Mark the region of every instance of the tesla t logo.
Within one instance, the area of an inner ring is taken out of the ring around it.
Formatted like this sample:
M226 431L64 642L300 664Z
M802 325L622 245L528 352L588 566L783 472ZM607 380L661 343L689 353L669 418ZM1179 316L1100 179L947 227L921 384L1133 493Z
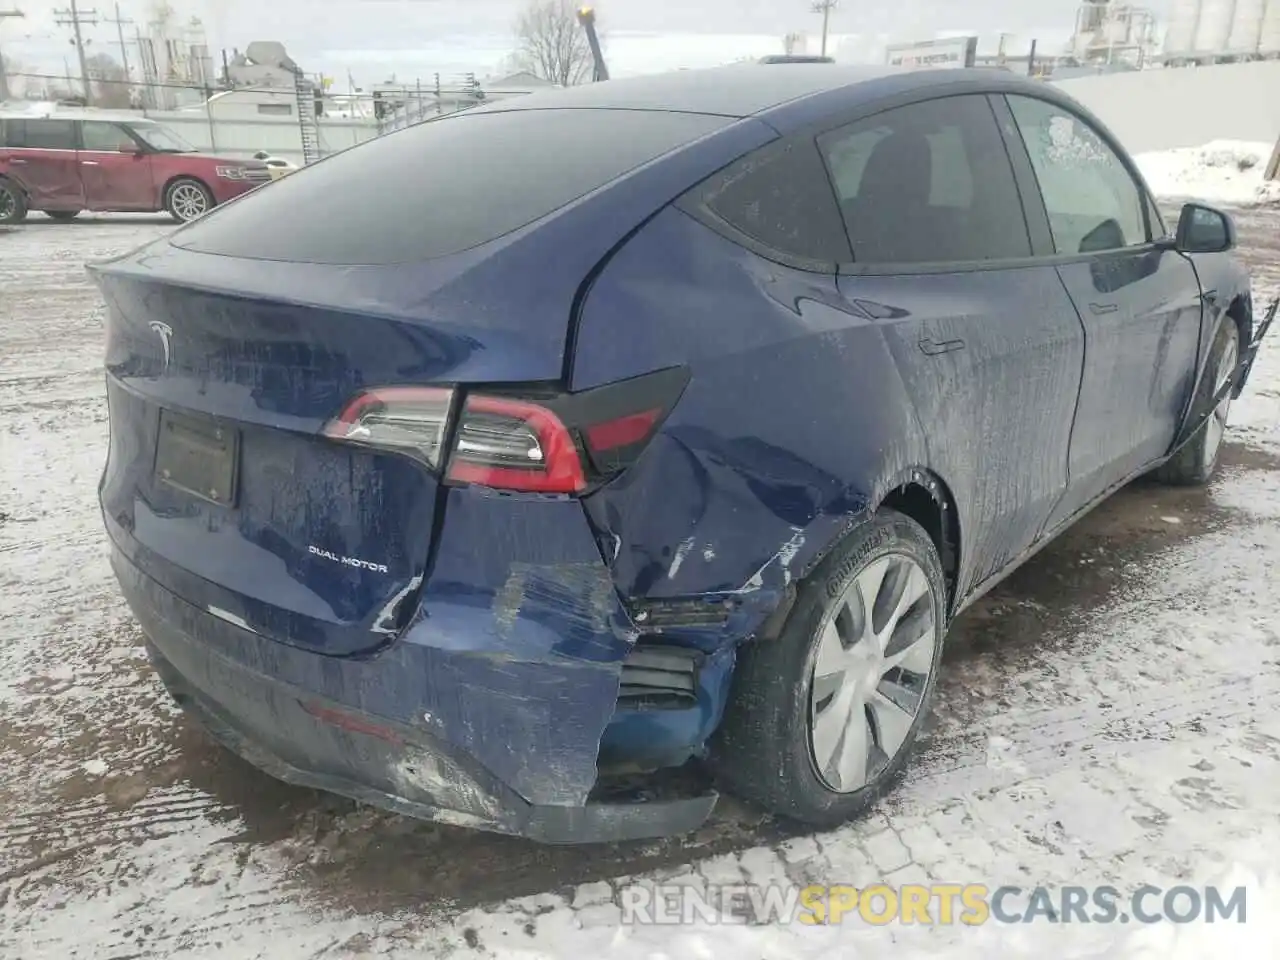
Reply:
M163 371L167 372L170 364L171 356L171 346L172 328L168 325L159 321L152 321L149 325L151 330L155 332L161 339L163 351Z

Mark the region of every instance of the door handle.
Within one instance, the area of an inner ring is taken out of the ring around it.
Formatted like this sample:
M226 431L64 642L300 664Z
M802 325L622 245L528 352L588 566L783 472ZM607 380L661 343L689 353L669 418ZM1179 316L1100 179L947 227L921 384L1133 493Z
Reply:
M88 160L83 160L80 164L87 166L98 166L100 162Z
M10 160L10 164L17 165L25 165L29 162L27 160L18 158L14 158Z
M1114 303L1089 303L1090 312L1096 315L1103 315L1113 313L1118 310L1118 305Z
M931 339L925 338L919 341L919 347L926 355L934 356L963 349L966 345L962 339L955 339L944 341L935 341Z

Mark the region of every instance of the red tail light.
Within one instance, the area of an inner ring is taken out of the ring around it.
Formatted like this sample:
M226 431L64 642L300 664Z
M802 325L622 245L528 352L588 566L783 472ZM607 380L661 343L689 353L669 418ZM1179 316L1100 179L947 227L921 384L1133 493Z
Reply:
M555 493L579 493L587 487L583 465L572 435L557 415L545 407L526 401L488 396L474 395L466 400L460 418L446 476L448 480L460 483L473 483L500 489Z
M579 494L627 469L646 447L688 383L687 370L674 368L575 394L559 394L536 398L495 393L467 394L452 430L452 447L446 459L442 448L449 433L455 391L448 388L390 387L372 389L355 396L323 432L333 439L408 455L434 469L442 469L446 482L536 493Z
M327 437L363 446L400 452L434 468L440 467L445 438L453 403L453 390L446 388L420 387L384 387L366 391L355 396L337 417L327 423L323 431Z

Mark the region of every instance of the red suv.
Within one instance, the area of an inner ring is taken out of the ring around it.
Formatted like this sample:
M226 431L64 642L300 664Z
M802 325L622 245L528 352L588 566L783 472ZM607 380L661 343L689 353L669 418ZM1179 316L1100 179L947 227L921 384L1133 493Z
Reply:
M57 220L70 220L83 210L106 212L167 212L183 223L272 179L267 165L257 160L244 161L199 154L172 131L153 121L140 118L103 118L84 116L39 116L0 112L0 224L21 222L29 210L38 210Z

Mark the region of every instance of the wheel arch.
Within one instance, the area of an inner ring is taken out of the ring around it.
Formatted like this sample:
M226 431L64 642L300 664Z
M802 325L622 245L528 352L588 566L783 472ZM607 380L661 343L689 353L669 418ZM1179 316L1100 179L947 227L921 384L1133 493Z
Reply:
M10 184L18 190L22 195L29 208L30 208L31 194L21 181L9 173L0 172L0 183Z
M1251 342L1253 333L1253 317L1251 293L1247 289L1236 294L1231 300L1225 312L1225 317L1229 318L1235 323L1239 340L1238 345L1242 355L1246 346ZM1239 397L1241 386L1238 382L1233 393L1233 397Z
M214 196L212 188L207 181L198 175L187 173L175 173L167 179L161 187L160 198L162 208L167 204L169 193L173 186L180 181L189 181L197 184L208 193L212 201Z
M31 197L29 191L17 178L5 173L0 173L0 187L5 187L7 192L12 196L17 207L16 216L10 223L21 223L32 208ZM12 190L8 189L11 184Z
M912 467L899 472L883 489L883 493L874 502L872 510L890 509L910 517L926 531L938 552L948 590L947 611L954 611L959 581L962 534L959 515L954 495L947 483L933 471L923 467Z

